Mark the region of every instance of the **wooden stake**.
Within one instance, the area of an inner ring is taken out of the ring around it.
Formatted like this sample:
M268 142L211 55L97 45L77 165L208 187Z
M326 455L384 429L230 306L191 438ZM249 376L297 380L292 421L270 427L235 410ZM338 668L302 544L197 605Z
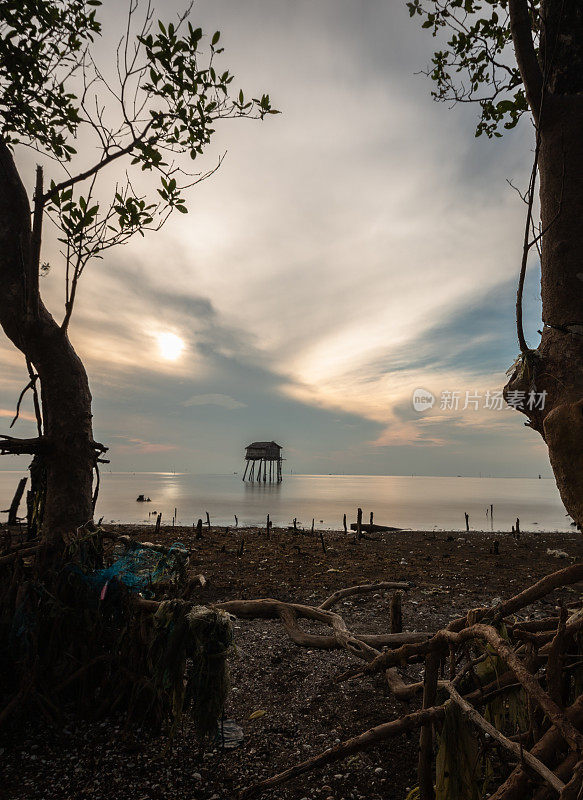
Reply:
M19 482L9 509L8 512L8 525L17 525L17 514L27 481L27 477L23 477Z
M313 536L314 532L314 527L315 521L313 517L312 522L311 529L311 533Z
M401 633L403 629L402 608L402 598L403 594L402 591L396 591L392 596L390 608L390 617L391 633Z
M467 512L465 513L465 517L466 531L468 532L470 531L469 522L469 516Z
M326 555L327 552L323 534L323 532L324 531L320 530L320 540L323 552Z
M419 741L418 777L419 783L419 800L435 800L432 763L433 759L433 724L429 722L421 726ZM440 657L438 652L432 652L425 658L425 669L423 691L423 708L431 708L436 702Z
M158 513L155 528L155 534L159 534L160 532L161 521L162 517L162 513Z
M360 540L362 537L362 513L363 513L361 508L358 508L357 511L357 540Z
M196 539L199 540L203 538L202 533L203 527L203 523L202 519L199 518L197 524L196 535Z
M208 510L206 513L206 517L207 525L210 530L211 526L210 518Z
M345 513L343 516L343 522L344 532L347 533L347 518Z

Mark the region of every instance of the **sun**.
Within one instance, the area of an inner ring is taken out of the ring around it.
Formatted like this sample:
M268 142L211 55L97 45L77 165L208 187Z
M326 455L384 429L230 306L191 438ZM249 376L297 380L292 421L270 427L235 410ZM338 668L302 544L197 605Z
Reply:
M172 332L163 332L156 335L160 355L164 360L173 361L177 360L183 352L185 345L184 340Z

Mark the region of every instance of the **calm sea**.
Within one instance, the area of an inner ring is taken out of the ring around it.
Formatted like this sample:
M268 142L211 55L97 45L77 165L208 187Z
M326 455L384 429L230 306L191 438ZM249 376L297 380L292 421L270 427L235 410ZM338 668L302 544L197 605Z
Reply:
M213 524L233 526L235 513L241 525L263 524L268 513L275 526L287 526L296 517L299 524L309 528L314 517L316 526L329 529L341 529L344 512L349 521L356 521L356 507L362 507L364 521L368 522L370 510L374 512L374 522L398 527L427 530L438 529L465 530L464 512L469 513L471 529L490 530L493 524L487 513L491 503L494 507L493 530L509 530L519 516L522 530L571 531L553 479L453 478L449 477L285 475L282 485L244 484L240 475L208 475L153 473L106 473L102 475L101 490L95 518L104 517L105 522L155 523L155 512L161 512L165 523L170 523L177 509L176 524L190 524L209 513ZM19 478L26 473L2 471L0 475L0 509L7 508ZM151 503L139 503L135 500L140 493L151 498Z

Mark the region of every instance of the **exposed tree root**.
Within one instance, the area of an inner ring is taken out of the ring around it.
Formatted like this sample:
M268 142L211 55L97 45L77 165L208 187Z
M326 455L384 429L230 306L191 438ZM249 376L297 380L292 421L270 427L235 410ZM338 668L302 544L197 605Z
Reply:
M62 626L67 617L74 621L78 604L85 615L93 604L82 583L75 584L75 567L65 582L56 581L49 614L31 589L34 570L22 560L36 556L37 545L12 550L0 558L4 579L0 586L0 603L15 616L42 614L34 631L36 653L44 652L54 674L53 681L40 687L33 678L39 671L30 670L13 687L0 712L0 724L28 699L34 698L42 714L59 716L59 703L75 691L79 697L99 696L99 713L125 709L132 720L136 707L159 723L170 716L173 732L186 701L197 704L196 678L189 674L185 696L186 662L194 657L191 638L202 613L215 625L227 624L227 614L249 619L277 619L292 642L302 647L325 650L343 649L362 662L358 668L340 676L338 680L384 674L390 690L398 700L409 701L423 693L423 708L375 727L255 785L240 790L240 799L254 797L298 776L407 731L420 728L418 776L420 799L434 798L436 724L443 744L451 708L461 709L463 722L472 725L474 743L487 733L489 744L479 759L489 759L489 774L496 776L490 800L518 800L556 798L571 800L580 796L583 778L583 695L574 698L583 682L583 659L577 635L583 628L583 611L578 607L568 618L566 608L548 619L518 621L512 616L560 588L583 580L583 563L553 573L495 607L474 609L437 632L354 633L333 606L345 597L412 588L408 582L383 582L341 588L316 607L269 598L219 602L204 610L191 599L206 582L201 574L177 586L169 579L158 583L158 591L171 591L181 599L159 601L125 590L109 599L107 584L102 587L95 622L95 643L85 641L79 652L74 631ZM100 534L79 531L76 540L67 544L68 552L98 558L93 548ZM511 726L505 716L512 704L521 704L528 726ZM399 672L403 667L424 664L424 679L407 683ZM218 675L217 703L204 730L209 732L226 689L226 679ZM329 630L316 633L302 626L302 621L323 625ZM224 661L230 634L224 632L218 653ZM169 553L166 548L150 545L156 561ZM508 776L507 756L518 764ZM171 690L160 677L171 673Z
M583 694L567 709L560 703L566 677L570 680L570 670L562 668L567 656L567 648L583 625L583 613L578 609L567 621L565 612L546 620L513 624L505 619L544 597L556 589L581 581L583 577L583 564L576 564L545 577L524 591L492 608L475 609L423 641L411 641L412 634L402 634L409 639L397 646L398 638L364 636L358 635L358 645L354 647L354 638L338 615L328 618L320 617L323 607L331 605L330 598L317 609L270 600L234 601L219 606L241 616L279 617L291 639L301 646L341 646L368 663L340 677L360 677L384 671L390 689L397 698L409 700L422 691L425 708L369 730L272 777L240 791L241 800L259 795L291 779L414 728L421 728L419 768L420 798L434 797L432 771L434 722L444 720L447 707L453 703L462 710L464 717L520 763L491 796L491 800L524 800L536 793L537 800L558 795L564 800L580 799L583 783L583 736L579 730L583 725ZM475 708L517 691L517 686L542 714L541 734L529 751L521 744L527 733L509 736L490 722ZM325 622L334 630L332 637L315 637L300 630L296 620L300 616ZM505 670L486 686L476 679L475 666L496 657ZM397 668L425 659L425 680L407 685ZM439 663L449 659L451 671L466 653L465 663L455 676L450 673L450 680L438 680ZM338 598L364 591L366 587L352 587L334 594ZM525 636L534 636L541 649L521 643ZM393 648L373 655L374 644ZM435 703L438 692L448 693L440 706ZM540 789L532 780L533 775L545 783ZM461 690L458 684L467 682L475 688ZM467 660L468 647L479 654ZM501 635L500 626L504 621L508 634Z

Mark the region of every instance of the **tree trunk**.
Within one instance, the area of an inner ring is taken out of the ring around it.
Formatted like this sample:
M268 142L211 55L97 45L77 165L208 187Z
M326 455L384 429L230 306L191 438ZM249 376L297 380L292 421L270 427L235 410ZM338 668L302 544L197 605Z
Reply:
M86 371L67 337L43 304L38 289L38 265L32 238L30 205L11 154L4 142L0 140L0 311L0 324L13 343L30 361L40 377L44 433L31 448L20 452L42 453L46 468L46 490L42 534L47 544L56 546L77 528L92 519L92 474L97 451L92 432L91 396Z
M542 237L542 314L544 325L541 341L537 349L523 356L522 364L515 371L506 388L507 400L513 390L526 393L523 411L529 419L529 424L542 435L548 447L550 460L561 496L567 510L579 527L583 527L583 96L583 6L575 0L545 0L542 11L546 22L541 42L540 61L547 64L540 110L532 109L538 124L540 139L539 165ZM531 392L544 396L544 408L529 408L528 398Z

